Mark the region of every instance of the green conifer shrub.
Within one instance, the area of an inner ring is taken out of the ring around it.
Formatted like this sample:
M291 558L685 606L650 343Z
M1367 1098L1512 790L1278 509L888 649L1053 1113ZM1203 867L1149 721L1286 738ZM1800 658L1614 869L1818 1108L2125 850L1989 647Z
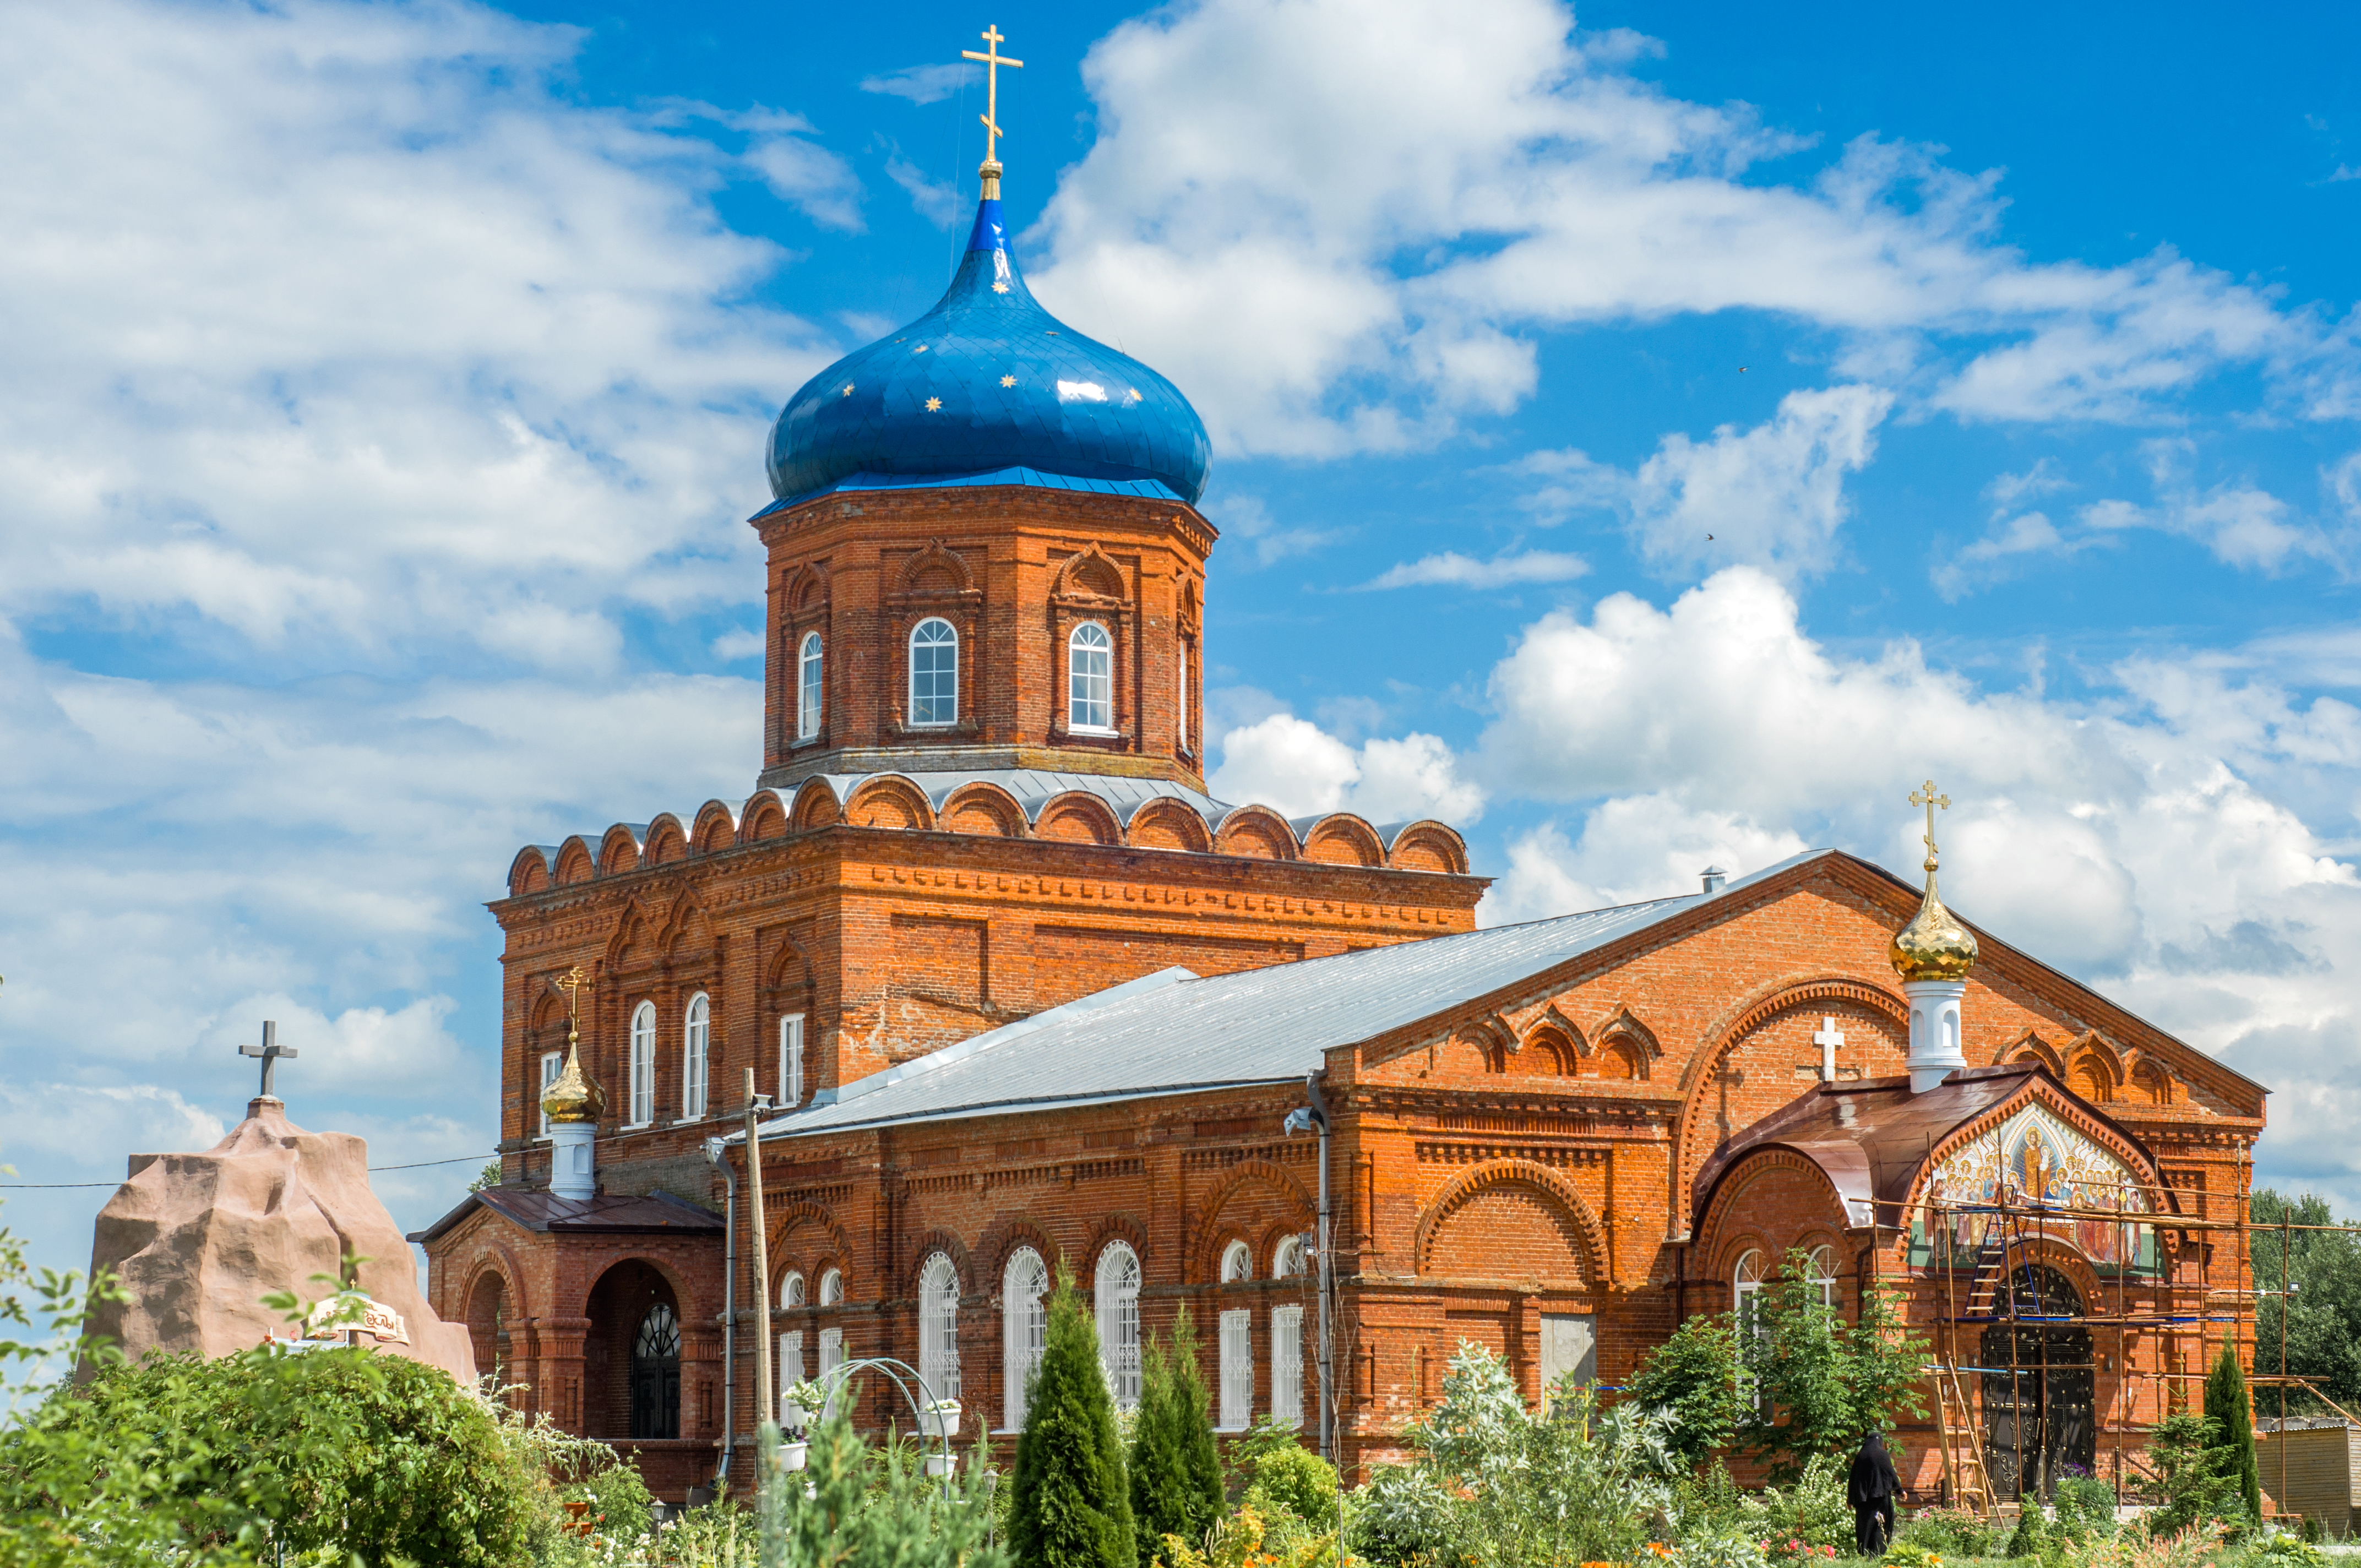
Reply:
M2224 1343L2205 1384L2203 1410L2206 1418L2219 1426L2217 1472L2234 1484L2235 1496L2243 1501L2247 1521L2259 1524L2262 1515L2258 1472L2248 1394L2245 1375L2231 1343Z
M1071 1273L1061 1264L1058 1286L1049 1299L1044 1352L1034 1376L1027 1417L1017 1445L1013 1483L1010 1542L1020 1568L1138 1568L1134 1523L1122 1449L1093 1319L1077 1296Z
M1144 1354L1142 1398L1134 1418L1129 1469L1131 1505L1140 1568L1151 1568L1167 1534L1197 1543L1219 1516L1224 1500L1219 1461L1210 1411L1210 1398L1200 1370L1192 1320L1185 1304L1180 1310L1170 1343L1151 1340Z

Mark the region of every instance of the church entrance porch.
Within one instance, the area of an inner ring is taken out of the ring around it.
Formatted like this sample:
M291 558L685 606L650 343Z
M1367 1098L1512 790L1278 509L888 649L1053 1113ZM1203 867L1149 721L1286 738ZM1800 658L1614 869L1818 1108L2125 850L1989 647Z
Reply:
M2094 1349L2090 1330L2079 1321L2084 1311L2080 1293L2061 1272L2045 1266L2026 1266L2014 1272L2006 1308L2011 1318L1985 1329L1979 1349L1984 1414L1984 1465L1999 1498L2053 1497L2059 1482L2073 1475L2091 1475L2096 1464Z
M591 1325L585 1345L585 1435L612 1440L675 1439L680 1432L680 1345L678 1304L669 1281L653 1266L636 1259L617 1263L601 1276L590 1292L586 1310Z

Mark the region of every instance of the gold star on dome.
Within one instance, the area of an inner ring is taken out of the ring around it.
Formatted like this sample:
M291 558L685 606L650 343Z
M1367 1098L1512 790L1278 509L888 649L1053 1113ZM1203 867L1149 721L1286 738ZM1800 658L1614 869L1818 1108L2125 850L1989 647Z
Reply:
M930 397L927 401L925 406L928 411L939 411L941 405L941 400L938 397Z
M1013 388L1016 384L1016 378L1012 375L1004 375L999 384L1004 388Z
M928 351L928 345L924 344L920 344L914 350L914 354L921 354Z
M994 292L1004 294L1010 292L1010 286L1005 282L994 282L992 286Z
M852 383L847 383L842 389L842 395L849 398L851 395L854 389Z

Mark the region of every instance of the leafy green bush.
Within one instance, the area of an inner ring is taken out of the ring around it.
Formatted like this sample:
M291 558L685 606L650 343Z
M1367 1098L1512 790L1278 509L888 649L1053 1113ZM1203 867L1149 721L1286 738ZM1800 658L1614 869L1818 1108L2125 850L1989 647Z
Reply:
M1420 1465L1378 1464L1372 1467L1368 1480L1356 1494L1356 1508L1348 1529L1347 1542L1352 1552L1371 1562L1408 1568L1435 1568L1454 1563L1462 1499L1451 1493L1429 1467Z
M1753 1332L1738 1335L1739 1360L1758 1394L1738 1411L1737 1441L1750 1452L1770 1460L1773 1479L1792 1480L1810 1454L1850 1455L1866 1431L1891 1431L1902 1414L1922 1417L1927 1412L1917 1392L1929 1342L1909 1332L1887 1288L1863 1289L1856 1321L1849 1324L1824 1300L1806 1252L1791 1249L1764 1298Z
M2043 1556L2047 1533L2043 1513L2037 1503L2028 1503L2021 1508L2015 1526L2004 1551L2004 1555L2010 1559L2034 1558Z
M1787 1487L1769 1486L1745 1500L1743 1517L1752 1532L1773 1541L1796 1540L1812 1546L1832 1546L1850 1549L1854 1540L1855 1519L1847 1501L1847 1465L1827 1454L1815 1454L1806 1461L1801 1474Z
M1306 1522L1333 1528L1338 1501L1338 1476L1334 1467L1315 1454L1297 1445L1273 1449L1258 1456L1246 1497L1246 1503L1268 1514L1278 1509Z
M1901 1522L1896 1532L1896 1541L1922 1547L1944 1558L1990 1556L1995 1544L1993 1529L1982 1516L1971 1510L1957 1508L1927 1508Z
M2250 1545L2251 1561L2257 1564L2269 1564L2273 1568L2324 1568L2329 1557L2323 1549L2311 1541L2284 1531L2274 1530L2263 1535Z
M973 1459L946 1491L942 1481L924 1475L911 1451L888 1443L873 1449L854 1431L848 1415L840 1414L810 1428L807 1468L799 1474L778 1469L779 1428L766 1421L758 1434L758 1461L768 1482L761 1489L761 1563L776 1568L1010 1568L1010 1555L986 1539L993 1517L984 1468ZM721 1559L683 1556L679 1561L708 1564Z
M1687 1318L1670 1338L1649 1353L1628 1389L1629 1398L1641 1409L1665 1412L1669 1418L1668 1442L1689 1466L1698 1465L1730 1441L1738 1418L1739 1354L1733 1318L1728 1313Z
M2158 1478L2164 1499L2147 1519L2151 1532L2159 1537L2176 1534L2199 1522L2221 1519L2239 1509L2238 1477L2220 1441L2220 1425L2211 1417L2183 1413L2168 1417L2151 1430L2147 1468Z
M2113 1533L2116 1524L2117 1497L2112 1486L2093 1476L2070 1476L2058 1485L2053 1501L2055 1519L2059 1530L2073 1541L2082 1542Z

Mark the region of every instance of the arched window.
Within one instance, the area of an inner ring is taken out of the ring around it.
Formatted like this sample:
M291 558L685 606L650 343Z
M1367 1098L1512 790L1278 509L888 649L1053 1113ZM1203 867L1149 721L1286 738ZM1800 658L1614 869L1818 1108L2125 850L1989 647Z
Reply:
M798 654L798 679L797 735L800 740L809 740L818 736L823 712L824 673L823 639L817 630L802 638Z
M642 1002L633 1011L630 1033L630 1124L636 1126L648 1124L653 1121L656 1015L653 1004Z
M631 1436L637 1439L665 1440L678 1437L680 1337L676 1317L669 1305L660 1301L648 1310L635 1334L631 1349Z
M1283 1239L1274 1253L1273 1278L1299 1277L1306 1272L1307 1252L1304 1238L1300 1234L1290 1234Z
M1184 640L1179 644L1176 658L1176 734L1178 749L1184 753L1191 751L1189 690L1190 674L1189 670L1190 646Z
M807 1333L801 1326L785 1331L778 1335L777 1380L784 1399L784 1391L807 1377L804 1346ZM779 1281L778 1302L782 1309L801 1309L807 1305L807 1280L801 1271L790 1269Z
M710 1019L710 1005L707 993L699 992L693 997L687 1008L684 1031L684 1069L682 1085L682 1119L695 1121L706 1114Z
M909 722L915 726L950 726L958 721L959 653L958 632L947 620L928 617L913 629L909 641Z
M817 1376L825 1377L843 1362L843 1328L840 1325L822 1327L818 1332ZM842 1306L845 1293L842 1276L839 1269L832 1267L824 1271L819 1280L818 1305L823 1309Z
M1006 1430L1020 1430L1026 1419L1029 1381L1039 1364L1045 1344L1047 1314L1043 1300L1050 1286L1043 1258L1031 1247L1020 1247L1009 1257L1004 1270L1004 1420Z
M780 1305L785 1308L801 1308L808 1305L807 1288L805 1277L799 1270L790 1270L782 1280L780 1294Z
M1225 1247L1222 1260L1220 1279L1224 1284L1246 1281L1252 1278L1252 1263L1251 1251L1244 1241L1234 1240Z
M1759 1333L1762 1329L1761 1313L1763 1281L1763 1255L1758 1250L1750 1249L1740 1257L1733 1272L1733 1311L1741 1332Z
M919 1294L919 1373L936 1399L956 1399L961 1392L957 1315L960 1289L957 1268L947 1254L938 1252L929 1257L922 1269Z
M1112 639L1104 627L1094 621L1079 624L1069 638L1069 729L1110 733L1113 729Z
M1138 1402L1141 1384L1139 1298L1141 1272L1137 1257L1127 1243L1111 1243L1100 1255L1094 1277L1094 1299L1104 1369L1117 1407L1131 1409Z
M1824 1245L1814 1249L1808 1255L1806 1281L1815 1289L1823 1307L1833 1310L1836 1306L1837 1283L1833 1248Z

